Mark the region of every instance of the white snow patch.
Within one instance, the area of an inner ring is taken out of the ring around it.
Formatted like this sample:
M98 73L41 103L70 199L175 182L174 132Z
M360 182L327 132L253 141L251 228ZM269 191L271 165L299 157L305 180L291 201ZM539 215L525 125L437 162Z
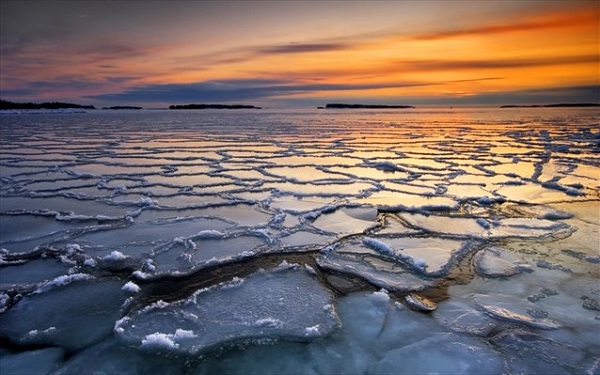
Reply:
M94 277L88 274L78 273L74 274L68 275L63 275L56 278L42 285L32 293L41 293L49 291L54 289L60 287L64 286L76 281L93 279Z
M204 230L199 232L193 237L201 238L205 239L216 238L216 239L225 237L225 234L217 230Z
M230 289L240 287L245 281L245 279L237 277L234 277L231 281L221 284L221 289Z
M3 292L0 292L0 313L4 312L8 307L8 306L10 299L9 295Z
M390 299L389 295L387 290L382 288L381 290L373 292L372 295L374 298L374 299L379 301L386 302L387 303Z
M97 264L96 260L90 257L91 258L86 258L83 263L84 266L90 267L92 268L97 266Z
M110 254L104 257L103 256L103 260L113 261L117 261L126 259L127 257L122 253L118 251L112 251Z
M319 329L320 325L318 323L317 325L305 328L304 333L305 336L317 336L320 334L320 330Z
M71 256L77 252L79 252L83 251L79 244L67 244L66 249L68 257L69 256Z
M151 198L150 197L142 196L138 202L137 201L138 206L145 207L154 206L158 205L158 201Z
M174 339L188 338L192 338L197 337L193 330L188 330L180 329L178 328L173 336Z
M44 330L32 330L27 333L28 336L33 337L38 337L40 336L49 334L56 330L56 327L52 326Z
M148 278L150 275L147 273L137 270L132 273L132 276L135 278L143 280L144 279Z
M386 243L371 237L365 237L362 242L366 246L383 254L394 258L400 260L417 269L423 271L427 268L427 264L425 260L414 257L409 256L395 251L391 246Z
M255 326L266 327L276 328L281 327L283 326L283 322L281 320L272 318L263 318L265 319L260 319L255 322L254 324Z
M133 294L139 293L141 289L140 288L138 285L130 281L129 281L122 287L122 291Z
M146 336L142 341L142 347L154 347L174 349L178 348L180 345L173 341L172 336L167 334L157 332Z
M124 331L124 328L122 328L122 325L126 323L131 319L127 317L123 317L115 322L115 325L113 329L116 333L121 333L121 335Z
M142 269L147 271L150 272L154 272L156 269L156 265L155 267L153 259L147 259L143 262L142 267Z

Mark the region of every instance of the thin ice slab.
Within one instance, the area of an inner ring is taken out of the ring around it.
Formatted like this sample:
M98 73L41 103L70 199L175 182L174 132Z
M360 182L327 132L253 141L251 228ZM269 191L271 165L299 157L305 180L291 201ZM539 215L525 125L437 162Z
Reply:
M396 267L382 260L374 259L370 262L368 256L359 256L351 254L343 254L332 252L320 253L316 263L322 268L328 270L359 277L376 286L388 290L401 293L424 290L432 286L431 282L421 278L405 270L401 267Z
M329 291L319 284L311 269L304 269L300 266L284 263L272 271L260 271L244 279L237 278L229 282L205 289L199 290L187 299L171 303L159 301L132 315L119 320L115 326L115 331L118 337L127 343L138 346L145 350L175 352L187 354L196 354L210 349L242 342L252 342L259 343L272 340L311 341L328 335L338 327L339 320L333 308L333 297Z
M118 318L119 310L127 297L121 289L123 283L116 280L98 281L84 274L76 274L57 278L41 286L34 292L24 297L13 306L3 313L0 322L0 337L22 344L39 345L56 345L70 350L81 349L111 334L111 329L114 321Z

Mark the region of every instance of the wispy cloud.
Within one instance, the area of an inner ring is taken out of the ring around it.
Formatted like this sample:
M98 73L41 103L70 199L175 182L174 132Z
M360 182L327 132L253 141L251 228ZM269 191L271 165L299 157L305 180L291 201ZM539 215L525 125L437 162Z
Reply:
M322 52L337 51L351 48L351 45L344 43L309 43L305 44L297 43L292 43L285 45L263 46L254 48L252 52L255 54L286 54L303 53Z
M160 103L171 102L177 103L184 102L225 102L254 100L309 93L328 91L346 91L365 90L363 91L391 88L424 86L430 84L419 82L400 82L381 84L339 84L317 83L301 83L283 80L255 79L234 79L230 80L208 81L185 84L166 84L146 85L129 88L121 92L88 96L89 98L107 101L121 101L156 102Z
M507 68L514 68L537 67L555 65L589 63L598 63L599 59L598 55L577 55L573 56L556 56L541 58L511 58L483 60L478 59L470 60L456 60L448 59L426 60L398 60L389 67L393 69L394 64L398 68L404 71L425 71L448 70L473 70L484 69Z
M586 25L598 23L598 12L590 11L589 7L582 9L576 9L558 14L550 14L543 17L518 19L502 23L472 27L468 27L457 29L444 30L428 33L413 34L411 38L417 40L434 40L476 35L484 36L485 35L511 33L527 31L552 29Z

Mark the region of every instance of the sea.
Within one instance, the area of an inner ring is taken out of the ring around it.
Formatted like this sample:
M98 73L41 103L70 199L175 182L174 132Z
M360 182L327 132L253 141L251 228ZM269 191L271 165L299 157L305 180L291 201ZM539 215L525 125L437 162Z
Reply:
M418 109L117 110L0 112L0 374L600 374L600 111L596 108L426 108Z

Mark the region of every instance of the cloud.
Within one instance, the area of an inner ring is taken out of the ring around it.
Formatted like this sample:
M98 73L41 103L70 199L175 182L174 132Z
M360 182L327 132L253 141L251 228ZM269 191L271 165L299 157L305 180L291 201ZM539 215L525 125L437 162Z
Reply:
M340 84L318 83L300 83L286 80L268 79L229 79L231 80L208 81L185 84L159 84L138 86L129 88L121 92L88 96L93 99L106 101L141 102L151 102L162 103L171 102L175 103L188 102L226 102L254 100L322 91L338 91L373 90L386 88L409 87L429 85L428 83L414 82L399 82L384 84Z
M489 25L459 29L440 31L429 33L414 34L411 38L417 40L435 40L465 36L478 35L488 35L540 30L570 27L578 27L584 25L597 24L598 20L598 12L592 8L587 7L579 9L575 9L571 11L564 11L554 14L547 14L544 18L516 20L510 23Z
M599 59L598 55L576 55L574 56L557 56L542 58L514 59L490 60L401 60L397 61L391 65L391 70L395 66L400 71L427 71L450 70L468 70L487 69L510 68L522 68L542 66L569 64L594 63L598 63Z
M344 43L307 43L309 44L291 43L293 44L258 47L254 49L254 54L285 54L300 53L321 52L336 51L351 48L351 46Z
M521 105L567 103L580 103L585 102L600 103L600 85L584 85L580 86L550 87L489 93L482 93L466 96L409 97L405 98L413 103L435 105L497 105L497 106L509 104Z
M11 98L15 97L20 98L25 97L29 97L33 100L39 100L36 98L44 98L48 97L55 98L59 98L66 95L70 97L75 96L82 92L100 92L116 85L122 85L140 78L136 76L110 76L96 77L92 79L85 75L80 75L75 74L71 75L64 75L46 80L39 80L30 82L18 78L14 88L2 88L0 92L4 98Z

